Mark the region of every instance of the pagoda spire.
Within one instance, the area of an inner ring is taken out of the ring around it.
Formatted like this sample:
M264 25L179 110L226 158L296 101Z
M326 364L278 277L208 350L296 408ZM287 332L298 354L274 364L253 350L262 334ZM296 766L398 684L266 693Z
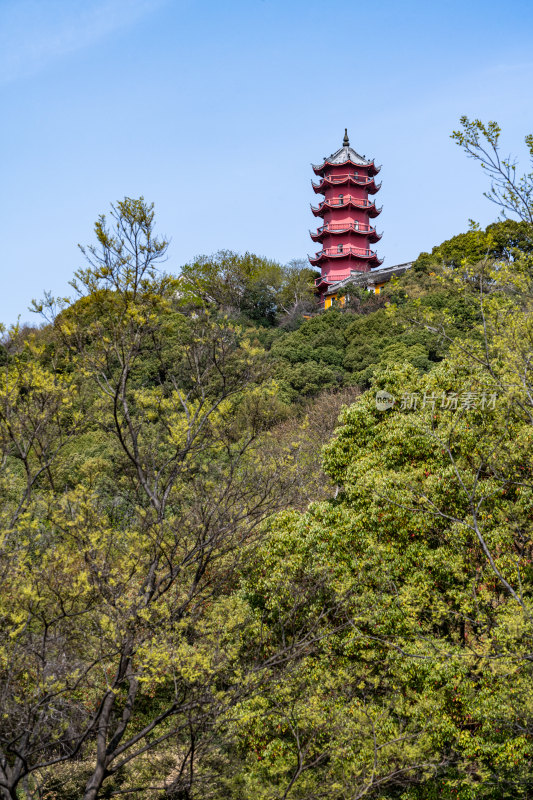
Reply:
M350 143L349 144L349 139L347 131L347 128L345 128L345 132L343 142L343 146L345 147L349 147Z

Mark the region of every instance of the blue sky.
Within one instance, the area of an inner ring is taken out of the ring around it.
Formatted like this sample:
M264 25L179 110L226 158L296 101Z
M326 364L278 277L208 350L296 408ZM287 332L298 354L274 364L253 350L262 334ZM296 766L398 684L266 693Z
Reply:
M316 250L307 233L316 223L311 214L310 164L339 148L346 125L354 148L383 164L380 200L385 208L376 225L385 233L377 249L389 265L416 257L418 253L467 228L470 217L485 225L497 218L497 210L482 195L485 184L476 164L467 160L449 137L461 113L501 122L504 148L525 160L524 135L533 130L533 5L529 0L420 2L335 0L0 0L0 68L2 173L0 321L33 320L27 305L46 290L68 295L68 281L82 262L76 243L91 243L93 221L118 198L143 195L155 203L159 231L171 238L169 270L174 271L196 255L222 249L247 250L285 262Z

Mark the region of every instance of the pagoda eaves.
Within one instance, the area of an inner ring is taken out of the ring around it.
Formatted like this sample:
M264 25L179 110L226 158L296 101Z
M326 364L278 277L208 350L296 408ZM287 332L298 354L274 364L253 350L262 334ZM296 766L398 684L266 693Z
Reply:
M322 242L326 235L339 236L349 231L353 231L354 233L367 236L370 242L375 243L381 239L382 234L377 232L376 228L370 225L356 222L349 223L334 223L326 224L318 228L316 232L310 231L311 239L316 242Z
M382 211L382 207L376 207L375 203L376 202L358 198L349 195L344 197L342 203L335 198L329 201L326 200L321 202L318 207L313 207L311 204L311 210L314 215L323 217L329 211L327 210L345 206L364 209L368 213L369 217L373 218L379 215Z
M381 187L381 183L376 185L373 176L360 176L356 174L347 173L339 175L329 175L322 177L321 183L316 184L313 180L311 183L315 193L323 193L326 188L332 186L339 186L348 185L365 187L369 194L375 194Z

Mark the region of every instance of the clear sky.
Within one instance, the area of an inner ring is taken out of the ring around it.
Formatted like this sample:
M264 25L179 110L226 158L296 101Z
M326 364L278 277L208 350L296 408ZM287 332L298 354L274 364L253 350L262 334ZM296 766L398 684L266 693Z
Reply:
M376 225L385 232L377 250L389 266L416 257L418 253L467 228L470 217L485 225L497 218L497 211L482 195L485 183L477 165L466 159L449 137L461 113L501 122L505 148L525 160L524 135L533 131L533 4L528 0L448 0L444 2L385 0L129 0L0 0L0 66L2 179L0 321L31 320L28 303L46 290L65 295L73 271L83 263L76 243L91 243L93 222L112 202L126 195L155 201L159 231L172 239L168 268L173 271L196 255L222 249L247 250L285 262L316 250L307 233L316 223L310 212L312 163L340 148L345 126L355 149L382 164L380 200L385 208Z

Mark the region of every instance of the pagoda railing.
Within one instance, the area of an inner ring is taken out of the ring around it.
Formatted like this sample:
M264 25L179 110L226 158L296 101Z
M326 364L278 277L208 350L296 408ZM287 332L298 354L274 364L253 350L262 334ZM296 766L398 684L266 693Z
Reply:
M369 176L362 176L352 173L347 174L325 175L319 183L312 182L314 187L317 188L324 181L331 183L342 183L349 179L350 179L359 184L364 185L373 182L374 178Z
M317 233L338 231L339 232L351 230L362 233L376 233L376 228L365 223L355 222L350 223L327 223L317 229Z
M325 205L332 206L343 206L351 203L360 207L367 208L375 205L373 201L354 197L350 195L345 195L341 198L330 198L319 203L319 208L321 208Z
M368 249L354 247L350 245L340 245L336 247L327 248L317 252L315 258L318 258L322 256L333 257L342 257L346 255L355 255L361 257L372 257L376 255L375 251Z

